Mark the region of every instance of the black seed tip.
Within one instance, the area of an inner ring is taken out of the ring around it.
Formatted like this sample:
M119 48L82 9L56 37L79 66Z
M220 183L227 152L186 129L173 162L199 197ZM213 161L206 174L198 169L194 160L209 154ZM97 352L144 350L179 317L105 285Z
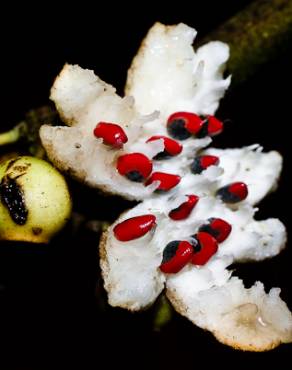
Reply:
M234 194L229 191L229 187L227 186L225 187L223 187L218 190L217 189L216 196L217 196L222 199L223 202L233 204L241 201L240 197Z
M203 173L201 172L205 169L201 166L201 162L200 157L196 157L198 158L195 158L191 165L191 172L194 174L198 174Z
M208 119L204 119L204 121L202 127L196 135L197 138L203 138L207 136L208 136L208 126L209 124Z
M182 204L178 206L178 207L171 210L170 213L172 213L177 212L181 210L184 204L182 202Z
M205 232L211 235L216 239L220 233L220 231L213 229L211 225L211 222L215 219L213 218L208 220L210 223L204 224L201 226L200 225L199 231L201 232Z
M128 173L127 172L126 176L128 179L134 182L141 182L145 179L144 178L140 173L141 172L136 171L132 171Z
M164 150L153 157L153 160L161 160L168 159L172 156L165 150Z
M173 242L168 243L163 252L163 258L162 263L165 263L172 259L175 255L177 250L180 243L180 241L171 241Z
M185 140L191 136L191 134L186 130L185 125L185 121L182 119L176 119L172 121L167 125L167 130L170 136L176 139L181 140Z

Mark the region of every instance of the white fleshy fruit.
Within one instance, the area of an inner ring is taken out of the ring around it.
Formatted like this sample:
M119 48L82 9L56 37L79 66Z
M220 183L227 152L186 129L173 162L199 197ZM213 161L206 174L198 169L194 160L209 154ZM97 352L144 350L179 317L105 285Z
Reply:
M161 71L151 69L148 73L148 81L156 81L157 76L163 76L163 69L171 56L164 52L166 44L168 50L172 50L173 65L166 77L179 73L179 81L183 78L188 82L191 77L197 82L184 89L182 104L176 104L173 108L165 95L163 106L168 105L168 109L157 110L159 104L150 109L139 110L141 105L135 95L135 101L130 95L122 98L117 95L114 88L101 80L91 71L82 69L78 66L66 65L56 80L51 91L51 98L54 102L63 120L69 127L52 127L45 124L40 131L41 139L50 159L62 170L67 171L77 178L91 186L99 188L109 193L115 193L129 199L142 200L151 195L157 186L153 185L146 187L140 183L134 183L119 175L115 165L118 156L124 153L137 152L143 153L151 159L164 148L162 140L146 143L147 139L154 135L167 135L165 121L169 113L179 109L186 109L201 114L207 113L212 114L218 106L218 101L222 97L230 82L230 78L222 79L223 67L228 57L228 46L222 43L210 43L194 52L192 46L193 39L196 34L194 30L182 24L175 27L166 27L158 23L152 29L147 36L143 53L147 50L148 39L153 40L153 52L157 51L158 56L164 55L161 61ZM167 162L161 161L154 162L154 171L175 172L182 175L188 171L188 165L198 150L208 145L211 141L209 137L198 140L185 140L183 153ZM102 140L97 140L93 135L93 130L99 121L118 123L126 132L128 139L122 150L116 151L102 144ZM135 74L140 71L132 66L131 79L134 88L136 79ZM159 84L152 89L154 102L160 93ZM163 42L159 41L163 30L166 36ZM186 94L190 99L187 106L183 102L186 102ZM204 110L200 108L204 99ZM201 71L198 76L198 64ZM178 72L174 69L178 65ZM130 82L127 89L130 90ZM174 95L173 100L178 98ZM144 69L148 69L147 64Z
M193 112L200 115L214 114L225 91L230 83L230 78L224 79L222 73L229 54L228 46L220 42L211 42L194 52L192 44L196 31L185 25L167 26L157 23L151 28L129 70L125 98L117 96L113 87L100 80L92 71L84 70L77 66L66 65L54 84L51 95L64 121L69 127L57 127L43 126L40 133L43 144L50 158L60 169L68 171L81 181L110 193L115 193L129 199L142 200L140 204L125 213L104 233L100 245L101 268L110 304L134 311L149 307L164 289L175 309L200 327L212 332L219 341L243 350L260 351L271 349L280 344L292 341L292 316L287 306L279 297L279 289L273 289L266 295L261 282L248 289L226 268L234 262L258 261L275 256L284 248L286 241L285 226L277 219L257 221L253 218L257 210L254 206L270 192L276 188L282 165L282 158L278 152L264 153L258 144L239 149L205 149L211 142L211 137L199 138L191 137L183 141L183 151L178 155L166 160L153 161L153 170L175 174L181 176L180 184L164 194L155 192L160 182L155 182L149 186L131 182L116 171L116 158L123 153L140 152L152 158L164 149L163 140L145 143L153 135L167 135L166 122L170 114L179 111ZM164 274L159 268L165 246L173 240L189 240L207 220L213 217L225 219L232 227L232 231L227 239L220 244L218 252L202 267L188 264L176 274ZM156 215L156 228L141 237L128 241L119 241L113 231L114 227L127 219L147 214ZM122 149L114 150L106 146L92 135L98 121L117 123L124 129L129 139ZM236 204L226 204L216 196L216 191L223 186L240 180L248 185L249 192L246 199ZM188 194L196 194L200 199L187 219L177 221L169 219L169 212L185 202ZM219 166L210 166L200 174L191 173L190 168L192 161L199 154L215 155L220 158Z

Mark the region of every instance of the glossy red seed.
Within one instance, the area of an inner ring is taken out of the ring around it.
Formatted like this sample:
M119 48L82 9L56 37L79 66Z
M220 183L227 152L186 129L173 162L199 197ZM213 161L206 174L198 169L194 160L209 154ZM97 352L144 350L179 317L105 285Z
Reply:
M121 175L126 176L131 180L130 174L137 174L141 176L141 180L137 180L131 179L134 181L140 181L147 178L151 174L152 170L152 163L148 157L141 153L129 153L118 157L116 168Z
M165 249L163 253L163 258L162 262L160 266L160 270L165 273L176 273L180 271L185 265L191 261L193 254L194 256L194 251L192 246L189 242L185 241L173 241L168 244Z
M230 185L229 186L229 192L233 194L234 194L240 198L240 200L244 200L247 197L248 193L248 188L246 184L242 182L236 182Z
M167 125L171 125L174 121L182 120L185 122L184 126L187 131L192 134L197 134L200 130L202 127L204 122L202 118L196 114L195 113L187 112L175 112L168 118Z
M248 188L246 184L242 182L235 182L218 189L216 195L220 197L225 203L231 203L231 204L239 202L247 198L248 194Z
M155 190L167 191L178 185L181 179L181 177L177 175L160 172L154 172L147 181L145 185L147 185L146 186L151 184L155 181L159 181L160 183L157 189Z
M123 129L119 125L112 123L103 122L99 122L96 126L94 130L94 134L96 138L102 138L105 145L107 145L111 146L115 148L121 148L128 140L127 136Z
M181 153L181 152L183 148L181 144L174 140L165 136L160 135L157 135L153 136L147 140L147 143L152 141L156 141L157 140L162 139L164 143L164 149L167 154L171 156L175 156Z
M199 251L195 252L194 256L192 258L192 263L196 265L205 265L213 255L217 252L218 248L218 245L216 239L208 233L204 232L198 232L194 237L198 242L200 249Z
M177 221L178 220L182 220L187 218L190 214L197 203L199 199L199 197L195 195L187 195L188 198L186 202L184 202L178 207L169 212L168 216L172 219Z
M191 165L191 172L194 174L199 174L201 173L210 166L213 165L218 165L219 163L219 158L215 156L207 155L202 155L204 156L200 156L196 157Z
M206 117L208 121L208 135L210 136L214 136L220 134L223 130L224 126L222 121L218 120L215 116L209 115L206 116Z
M232 230L232 226L229 223L222 219L218 218L210 218L207 223L202 225L199 229L199 231L206 232L210 234L220 243L227 239Z
M217 156L209 155L204 155L200 157L200 161L201 165L202 166L204 170L205 169L212 165L218 165L219 163L219 158Z
M113 232L116 238L121 241L128 241L142 237L144 235L152 229L156 224L156 216L149 214L143 215L130 218L118 224L113 228Z

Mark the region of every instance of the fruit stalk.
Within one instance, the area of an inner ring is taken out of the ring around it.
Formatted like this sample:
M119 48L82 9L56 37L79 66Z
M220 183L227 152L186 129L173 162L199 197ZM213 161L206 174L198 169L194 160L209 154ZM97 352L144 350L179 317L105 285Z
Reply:
M21 136L23 136L24 133L26 129L26 124L25 122L21 122L18 124L10 130L0 134L0 145L11 144L12 144L18 141Z
M46 123L49 124L55 124L59 123L58 114L53 106L49 105L47 105L34 109L33 109L26 113L24 120L19 123L10 130L2 133L0 133L0 146L11 144L18 142L20 142L26 152L36 157L40 158L44 158L45 152L40 141L39 134L39 130L41 125Z

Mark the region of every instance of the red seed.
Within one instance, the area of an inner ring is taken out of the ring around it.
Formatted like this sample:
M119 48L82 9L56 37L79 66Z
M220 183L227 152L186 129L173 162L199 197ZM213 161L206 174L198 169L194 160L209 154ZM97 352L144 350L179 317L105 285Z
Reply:
M201 156L201 166L205 169L212 165L218 165L219 163L219 158L217 156L209 155L205 155Z
M176 137L179 139L184 139L188 137L187 133L192 134L196 134L200 131L202 127L204 122L202 118L195 113L187 112L176 112L169 116L167 123L167 127L169 132L171 136ZM186 133L182 132L184 128L188 132Z
M207 155L202 155L204 156L200 156L196 157L191 165L191 172L194 174L199 174L201 173L210 166L213 165L218 165L219 163L219 159L217 156Z
M196 252L192 258L192 263L196 265L203 265L207 263L212 256L216 253L218 249L218 245L216 239L208 233L204 232L198 232L194 237L194 238L198 243L198 247L196 247L197 250L197 248L200 250Z
M156 135L154 136L153 136L146 141L147 143L152 141L156 141L157 140L162 139L164 143L164 151L165 156L175 156L181 153L181 152L183 148L181 144L174 140L165 136L160 135ZM159 153L157 154L159 155L163 153L163 152Z
M152 163L148 157L141 153L132 153L119 156L117 162L117 169L120 174L127 177L129 180L139 182L145 179L151 174L152 170Z
M128 140L127 136L124 131L119 125L112 123L103 122L99 122L96 126L94 130L94 134L96 138L102 138L105 145L107 145L111 146L115 148L121 148Z
M195 195L187 195L188 199L186 202L184 202L178 207L169 212L168 216L172 219L177 221L178 220L182 220L187 218L190 214L197 203L199 199L199 197Z
M229 192L236 195L242 200L243 200L247 197L248 193L248 189L246 184L242 182L235 182L229 186Z
M210 218L207 223L202 225L199 229L199 231L206 232L213 236L217 241L219 243L220 243L227 239L232 230L232 226L229 223L222 219L218 218Z
M215 117L210 115L208 115L204 118L201 119L203 119L203 123L201 128L199 132L197 132L196 136L199 138L203 138L207 136L214 136L220 134L223 130L223 123Z
M216 195L222 199L225 203L231 203L231 204L239 202L247 198L248 194L248 188L246 184L242 182L235 182L221 188L217 190Z
M160 270L165 273L176 273L180 271L186 264L190 262L194 253L193 246L189 242L185 241L173 241L168 243L164 250L163 254L163 258L162 262L160 266Z
M143 215L130 218L116 225L113 230L115 236L117 240L124 241L128 241L142 237L144 235L152 229L156 224L156 216L149 214Z
M155 190L167 191L178 185L181 179L181 177L177 175L160 172L154 172L147 181L145 185L147 186L147 185L151 184L155 181L159 181L160 183L157 189Z
M214 136L220 134L223 130L224 126L222 121L218 120L215 116L209 115L207 115L208 123L208 135L210 136Z

